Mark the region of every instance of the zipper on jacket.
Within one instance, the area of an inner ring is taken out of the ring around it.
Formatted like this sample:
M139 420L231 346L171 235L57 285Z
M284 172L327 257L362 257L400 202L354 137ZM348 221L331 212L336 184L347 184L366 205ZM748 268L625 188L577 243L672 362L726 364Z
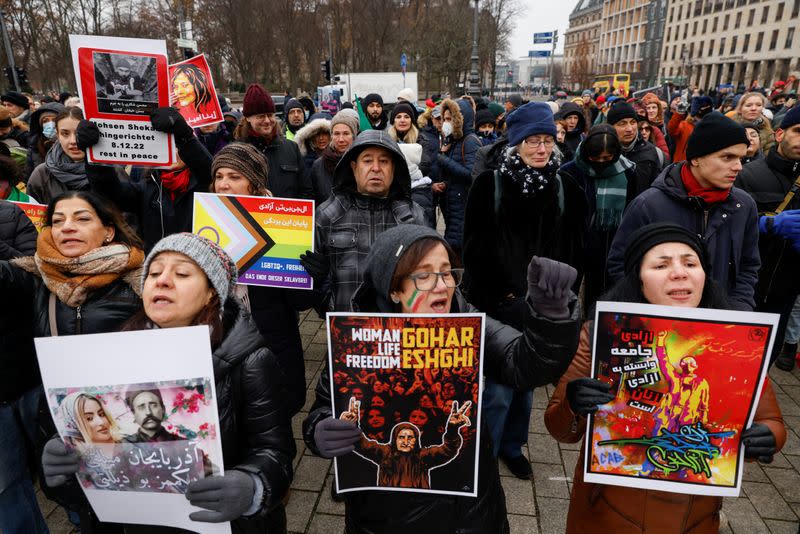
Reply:
M702 233L702 237L704 238L705 237L708 221L709 214L709 210L704 210Z
M81 326L82 318L81 309L81 305L78 305L76 309L76 329L75 334L81 334Z

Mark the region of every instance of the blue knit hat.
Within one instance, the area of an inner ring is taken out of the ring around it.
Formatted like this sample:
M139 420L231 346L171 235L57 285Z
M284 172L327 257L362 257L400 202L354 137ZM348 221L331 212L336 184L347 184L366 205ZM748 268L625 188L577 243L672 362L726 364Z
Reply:
M780 128L784 130L792 127L800 123L800 106L795 106L789 110L783 118L781 123Z
M557 133L553 115L551 108L545 102L530 102L520 107L515 110L507 117L506 122L509 146L517 146L530 135L543 134L549 135L555 138Z

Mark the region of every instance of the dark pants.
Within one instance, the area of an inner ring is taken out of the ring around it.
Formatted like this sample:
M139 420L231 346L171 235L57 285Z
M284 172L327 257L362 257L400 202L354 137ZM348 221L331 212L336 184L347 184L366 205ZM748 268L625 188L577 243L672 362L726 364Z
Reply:
M782 349L788 322L798 295L793 293L782 295L770 295L763 304L757 306L756 311L761 312L781 314L779 321L772 352L770 356L770 365L772 365L780 354Z

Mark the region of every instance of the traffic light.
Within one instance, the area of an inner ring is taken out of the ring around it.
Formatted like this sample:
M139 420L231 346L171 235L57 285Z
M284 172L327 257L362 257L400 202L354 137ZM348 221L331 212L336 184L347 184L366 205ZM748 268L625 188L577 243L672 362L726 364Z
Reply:
M331 63L330 59L326 59L328 60L321 61L320 66L321 64L321 71L323 78L327 81L331 81Z
M15 67L16 73L17 73L17 77L20 87L27 87L28 83L27 74L25 68L21 67Z

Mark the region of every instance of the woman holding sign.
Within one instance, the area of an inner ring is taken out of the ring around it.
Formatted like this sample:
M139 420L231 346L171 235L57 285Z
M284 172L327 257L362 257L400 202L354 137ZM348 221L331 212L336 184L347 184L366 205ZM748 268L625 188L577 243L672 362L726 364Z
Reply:
M569 290L577 275L571 266L535 256L528 267L528 297L524 333L487 317L484 344L484 375L524 391L551 382L563 372L577 343L580 312L576 296ZM353 298L353 310L362 312L443 314L476 311L457 290L463 273L459 259L444 239L433 229L416 225L401 225L384 232L378 237L368 256L364 281ZM477 498L434 494L364 491L345 494L347 532L388 532L387 525L392 525L391 531L500 533L508 531L504 496L488 433L484 428L478 445L479 455ZM362 432L351 416L332 413L329 371L327 365L316 387L316 400L303 425L305 442L314 453L326 458L349 454L360 446ZM469 401L461 405L454 401L449 409L451 424L463 424L469 414Z
M280 370L274 354L266 348L258 331L235 297L237 270L232 260L220 247L200 236L188 233L172 234L157 243L145 260L141 286L144 309L127 323L125 330L208 325L213 356L213 362L225 475L211 476L189 484L185 496L192 504L205 510L192 513L190 519L200 522L234 522L234 532L251 533L261 532L280 533L286 530L286 520L282 502L292 478L291 461L296 451L282 393ZM65 452L60 455L45 456L45 475L48 486L64 484L79 468L77 455Z
M602 300L655 304L679 307L728 309L727 299L717 284L705 276L708 262L705 246L696 235L680 226L664 223L656 223L641 228L630 237L625 255L625 276ZM602 532L668 532L717 533L720 526L721 497L692 495L588 483L583 480L584 446L576 466L567 524L567 533ZM584 437L587 416L615 398L606 382L589 378L592 359L591 349L593 324L589 322L583 326L578 350L569 368L560 381L545 412L545 422L551 434L561 442L577 442ZM767 377L752 426L742 433L745 457L769 464L786 441L786 432L774 392ZM688 410L694 398L704 387L694 375L695 359L687 356L680 359L680 368L671 370L667 396L681 397L680 410L684 419L693 412L696 421L703 421L703 410ZM663 351L665 333L659 333L656 351ZM686 397L681 396L681 383L675 382L678 378L689 386Z

